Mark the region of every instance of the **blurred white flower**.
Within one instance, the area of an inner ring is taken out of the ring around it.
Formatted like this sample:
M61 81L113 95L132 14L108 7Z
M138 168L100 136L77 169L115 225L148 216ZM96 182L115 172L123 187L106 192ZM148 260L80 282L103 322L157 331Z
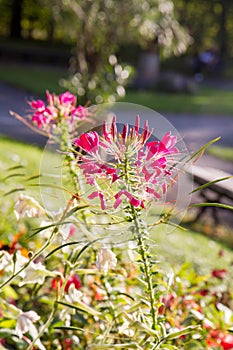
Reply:
M20 287L26 284L31 283L37 283L42 285L43 284L45 279L47 276L54 277L54 276L59 274L59 272L55 271L52 272L46 269L44 265L41 262L37 263L31 262L27 269L26 268L23 272L24 274L23 279L19 284ZM20 276L22 277L21 273Z
M24 195L21 193L15 205L14 212L17 220L19 220L24 217L27 216L31 218L32 217L39 217L40 215L45 213L45 211L35 199L29 196Z
M9 267L11 267L12 259L12 255L8 253L9 252L3 250L2 252L1 250L0 261L0 270L2 270L9 271Z
M11 273L16 272L27 263L29 259L23 256L19 250L14 254L9 254L8 252L4 251L1 252L0 257L0 270L4 270L6 272ZM22 273L22 277L24 277L23 272Z
M107 273L109 269L112 269L116 267L117 261L116 255L111 251L111 249L104 247L99 250L99 251L96 258L96 265L99 271L103 271L105 275Z
M33 339L37 338L38 334L37 330L33 323L39 321L40 317L36 312L32 311L30 311L24 312L20 310L16 325L16 333L20 339L21 338L22 338L24 334L28 332L31 335ZM36 346L41 350L46 350L46 349L38 338L35 343Z
M32 311L30 311L24 312L20 310L19 316L17 320L16 329L16 334L20 337L18 338L22 338L23 334L27 332L30 332L31 327L33 324L33 322L39 321L40 317L36 312Z
M83 294L78 290L76 288L74 284L72 283L69 288L68 290L68 294L65 295L65 300L66 298L67 302L71 303L79 301Z

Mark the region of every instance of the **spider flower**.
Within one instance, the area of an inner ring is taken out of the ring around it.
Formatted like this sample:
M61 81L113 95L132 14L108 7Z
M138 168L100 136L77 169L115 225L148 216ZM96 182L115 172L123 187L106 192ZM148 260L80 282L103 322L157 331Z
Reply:
M79 122L87 118L88 114L88 109L80 105L77 106L77 100L75 96L68 91L65 92L59 95L51 94L46 90L46 103L41 100L33 100L29 102L32 112L31 121L40 129L50 134L57 125L65 120L69 126L75 127L77 122Z
M145 208L145 204L150 201L158 201L166 193L169 183L173 182L173 176L176 169L178 150L175 146L177 141L176 136L171 135L171 132L167 132L161 140L149 141L153 130L149 129L148 122L145 122L142 132L140 129L140 120L138 115L134 126L129 128L128 124L125 124L121 132L117 131L116 119L114 116L109 127L105 121L102 136L100 136L94 131L83 134L75 141L75 146L78 146L85 154L78 152L78 165L84 176L87 184L95 189L89 194L88 198L92 200L99 198L102 210L110 208L116 209L120 206L130 205L137 208Z

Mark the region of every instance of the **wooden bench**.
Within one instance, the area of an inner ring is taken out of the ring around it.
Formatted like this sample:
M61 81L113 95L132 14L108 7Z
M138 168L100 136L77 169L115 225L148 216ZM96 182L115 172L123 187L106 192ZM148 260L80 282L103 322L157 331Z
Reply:
M229 177L232 177L212 184L208 186L201 189L197 192L203 199L205 203L214 203L227 204L222 201L224 199L228 201L233 206L233 175L214 168L196 166L192 166L191 170L189 173L192 177L194 182L199 186L202 186L210 182ZM199 219L206 211L209 208L213 211L213 218L216 224L220 223L219 222L218 213L218 207L210 206L206 206L200 207L197 215L195 221Z

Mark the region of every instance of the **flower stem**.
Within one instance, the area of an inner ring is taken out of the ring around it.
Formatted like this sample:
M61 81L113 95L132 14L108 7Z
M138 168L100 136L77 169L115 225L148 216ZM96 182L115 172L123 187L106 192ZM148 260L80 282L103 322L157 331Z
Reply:
M57 305L56 301L55 301L51 312L49 316L49 317L46 322L40 330L38 334L33 340L30 344L26 349L27 350L32 350L36 342L41 336L48 327L52 321L55 315L57 309Z
M144 279L147 285L147 291L149 298L150 304L150 308L152 320L152 329L155 330L157 322L157 316L155 302L153 284L151 266L152 265L150 259L149 248L146 243L147 235L147 231L145 225L138 218L137 212L133 206L131 206L131 211L133 216L133 220L135 225L135 234L136 232L135 238L137 239L138 249L138 253L140 254L141 260L141 267L144 275Z

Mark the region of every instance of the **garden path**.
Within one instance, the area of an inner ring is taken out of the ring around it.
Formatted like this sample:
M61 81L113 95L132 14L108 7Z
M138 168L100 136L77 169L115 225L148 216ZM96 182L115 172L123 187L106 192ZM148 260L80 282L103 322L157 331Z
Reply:
M194 151L198 149L203 145L218 136L221 136L221 140L216 143L220 146L226 146L233 147L233 116L192 115L163 113L163 115L171 124L168 123L168 126L174 127L179 133L190 152ZM33 95L26 91L20 90L0 82L0 134L6 135L21 141L42 146L46 145L46 138L33 132L24 125L9 114L10 109L21 115L25 115L28 110L27 101L32 99ZM206 154L199 160L198 164L217 168L233 174L233 164ZM142 122L148 118L150 126L156 130L158 127L158 121L161 122L160 117L157 121L153 114L152 118L149 108L140 115ZM137 113L136 106L131 108L122 114L121 118L122 122L134 123L135 115Z
M149 118L149 124L154 130L158 129L158 123L162 122L162 128L159 123L159 129L163 133L169 130L178 130L180 136L183 140L189 151L196 151L203 145L218 136L222 136L217 145L233 147L233 116L192 115L178 115L167 113L163 114L166 119L161 118L158 114L158 119L153 112L151 118L151 110L146 109L140 116L142 122ZM10 109L21 115L25 115L28 110L27 101L32 99L33 97L29 92L20 90L0 82L0 134L8 136L17 140L25 142L43 147L46 143L46 138L33 132L22 123L9 114ZM198 161L198 165L203 166L213 167L224 171L233 174L233 164L214 157L204 153L204 156ZM133 125L135 116L138 112L135 104L126 111L120 109L121 115L120 122L127 122ZM226 213L228 221L232 222L232 213ZM164 119L166 123L163 124ZM117 113L118 121L119 117Z

